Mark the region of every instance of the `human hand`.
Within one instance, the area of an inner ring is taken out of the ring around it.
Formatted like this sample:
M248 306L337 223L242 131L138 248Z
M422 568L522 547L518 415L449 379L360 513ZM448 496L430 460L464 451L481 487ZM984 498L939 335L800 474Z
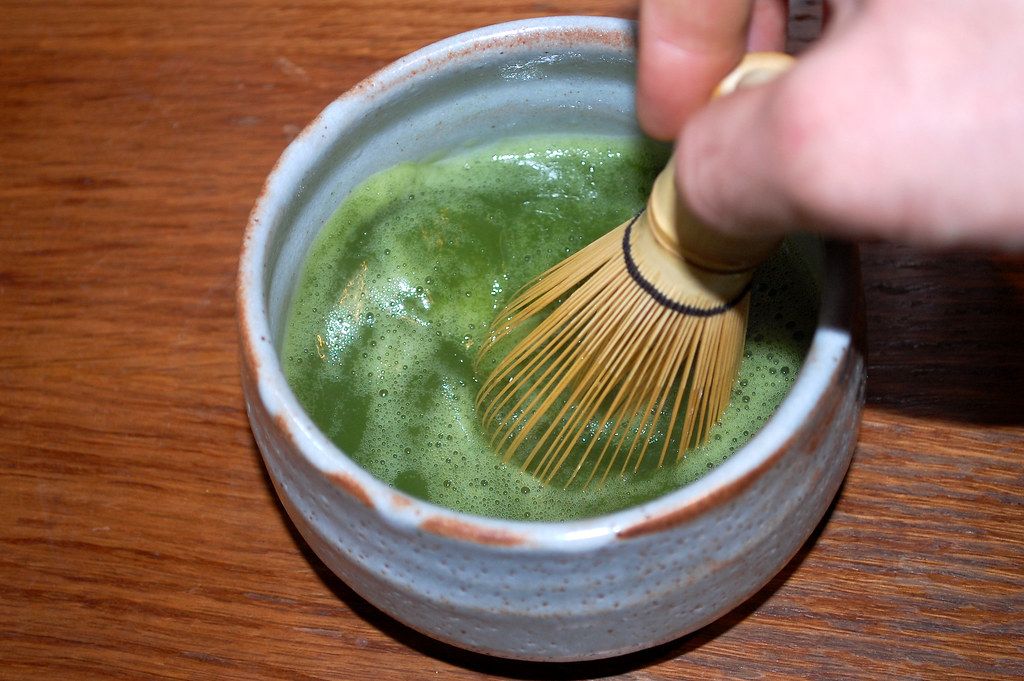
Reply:
M785 74L768 84L747 88L703 106L712 87L738 61L745 49L778 49L785 18L780 1L767 0L645 0L641 10L637 108L641 124L651 136L676 139L676 173L681 195L695 214L724 232L738 235L807 229L856 239L889 238L936 246L969 244L1024 249L1024 194L1017 177L1024 164L1024 63L1019 46L1024 44L1024 3L1014 0L965 3L960 0L836 0L827 33Z

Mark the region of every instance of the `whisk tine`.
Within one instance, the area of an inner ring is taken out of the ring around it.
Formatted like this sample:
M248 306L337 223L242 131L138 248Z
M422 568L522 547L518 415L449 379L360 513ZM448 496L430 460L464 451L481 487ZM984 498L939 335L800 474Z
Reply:
M609 380L608 374L612 372L616 362L614 354L609 356L608 350L616 351L622 344L615 341L616 325L605 325L594 330L588 337L588 343L574 346L564 358L565 363L574 369L552 392L561 394L575 383L576 387L568 397L560 410L536 444L527 461L531 461L535 451L542 446L562 420L570 406L576 405L576 412L564 426L566 430L579 421L582 432L590 418L588 411L578 401L580 397L586 398L588 394L581 394L581 390L598 385L614 385L614 378ZM543 468L546 462L558 456L558 443L565 440L560 436L552 444L552 449L542 459L538 466L538 477L544 478ZM632 302L630 295L635 296L635 292L629 291L625 297L617 299L617 307L621 310L628 310ZM542 415L538 410L531 414L531 424ZM585 356L581 356L581 349L591 351ZM582 366L585 373L581 376L577 376ZM601 305L596 310L609 311ZM612 312L619 311L613 308Z
M612 403L608 406L601 421L606 426L596 431L585 451L581 454L575 467L566 484L566 487L573 482L587 460L598 441L597 431L602 430L607 431L604 445L584 486L589 485L594 473L599 469L612 443L616 441L621 442L622 438L618 438L617 434L622 426L622 417L630 415L621 408L624 401L628 401L629 397L625 392L620 390L613 399ZM620 357L620 363L627 358ZM637 366L634 362L632 371ZM616 448L617 452L621 445ZM605 395L610 391L606 390Z
M613 442L615 446L611 457L605 467L605 472L601 479L602 481L612 469L625 440L625 434L632 430L629 426L631 414L628 408L630 397L625 391L620 391L616 401L609 407L603 419L610 424L609 435L584 485L589 486L605 459ZM570 477L570 483L577 476L587 456L595 443L592 442L577 465ZM615 437L618 432L624 433L619 437ZM679 340L685 341L685 337Z
M677 372L679 356L678 343L675 338L678 324L674 323L676 320L670 318L664 320L665 330L659 334L657 345L649 352L665 357L666 361L662 363L652 363L649 381L652 387L649 401L644 411L644 419L637 433L643 432L648 426L654 427L663 410ZM634 473L638 471L650 443L650 438L642 438L636 437L627 454L624 465L633 459L633 454L639 443L640 449L635 459ZM671 437L671 429L665 432L666 439ZM660 459L658 465L663 464Z
M619 245L625 225L610 231L581 250L540 274L519 290L492 325L490 334L481 346L476 358L477 366L493 346L512 333L524 322L556 301L577 286L609 260L619 254Z
M635 433L629 442L629 446L623 464L626 465L642 436L651 415L651 403L644 404L648 394L651 381L658 368L651 363L643 361L645 355L652 351L651 344L659 339L659 331L664 332L664 310L645 306L642 320L637 324L643 331L642 336L643 340L633 347L632 367L629 375L623 377L622 382L625 398L621 403L625 405L638 405L633 410L632 419L628 421L630 431ZM615 456L608 464L613 464L626 440L624 437L616 450Z
M512 350L491 373L478 394L477 401L478 410L485 399L491 399L493 404L484 411L485 422L490 419L505 406L508 397L515 393L516 384L508 380L518 365L524 364L519 370L524 382L527 378L544 384L548 374L559 366L556 362L551 362L544 374L534 379L535 373L549 357L536 351L546 344L551 348L555 358L569 346L581 327L586 324L590 316L600 311L600 306L584 309L585 314L577 313L573 306L564 305L557 309L534 330L518 342ZM592 279L579 288L574 295L578 295L577 300L590 300L601 291L600 279ZM523 405L522 398L509 412L514 415ZM492 395L493 389L504 382L504 386L496 395ZM480 356L489 350L485 347ZM568 318L569 324L561 324ZM557 333L550 332L557 329Z
M601 387L596 399L588 400L587 405L594 404L594 409L578 408L573 418L581 423L581 433L613 387L620 383L621 365L629 359L627 353L630 337L637 335L637 327L624 323L608 324L598 342L594 343L595 355L591 357L578 357L574 361L585 362L591 366L581 380L582 384L589 384L588 398L596 385ZM537 474L543 481L549 481L561 466L570 452L571 443L563 440L558 452L552 452L552 456L547 458L556 464L550 471L548 466L538 468ZM622 299L614 312L628 312L634 308L636 299L642 295L631 289L626 297ZM582 457L584 460L592 445L592 443ZM620 282L619 287L626 287L625 282Z
M688 394L693 367L696 360L699 333L697 327L697 320L688 317L684 322L685 343L680 343L680 351L682 355L682 362L677 371L679 376L675 399L671 410L669 423L666 429L666 438L659 459L659 464L663 462L671 442L671 434L675 431L675 427L681 408L683 399ZM684 425L679 436L679 447L676 460L680 461L689 443L690 435Z
M478 396L478 409L481 402L493 388L505 382L498 395L491 397L495 401L484 413L485 420L493 417L515 393L516 384L507 380L519 364L526 364L520 368L520 375L532 380L536 371L542 368L546 359L545 355L536 352L542 340L539 328L522 340L494 371L485 383ZM571 342L576 332L587 323L589 316L577 315L572 317L571 324L559 327L550 317L551 325L559 328L559 332L551 338L550 346L554 348L556 359ZM533 380L543 385L548 374L560 365L556 362L551 362L542 375ZM523 406L523 401L529 396L523 396L512 409L513 414Z
M548 318L517 345L511 354L532 358L532 370L525 380L531 380L536 394L527 404L523 405L529 394L523 396L512 409L513 415L521 409L527 420L509 447L509 451L514 451L522 442L538 417L546 411L548 406L564 392L565 387L571 384L576 346L573 341L583 335L588 335L589 320L604 310L604 306L593 304L591 292L580 289L573 295L577 297L576 303L583 303L575 314L554 316ZM599 274L586 285L597 290L603 289L603 278ZM558 321L568 315L572 323L565 327L559 326ZM492 379L488 379L481 391L482 397L487 395ZM533 375L547 361L547 367L542 374L534 379ZM577 305L566 305L561 307L559 311L577 309ZM523 467L528 466L533 457L530 455ZM555 349L545 354L545 350L553 345Z

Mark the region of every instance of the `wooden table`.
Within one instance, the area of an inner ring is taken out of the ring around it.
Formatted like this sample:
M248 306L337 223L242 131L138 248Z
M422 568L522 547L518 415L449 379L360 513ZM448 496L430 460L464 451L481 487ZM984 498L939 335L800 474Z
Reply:
M237 254L248 211L282 148L328 101L376 69L424 44L476 26L540 14L636 14L633 0L551 1L350 0L335 2L7 1L0 22L0 679L120 678L469 679L493 674L532 679L620 675L628 680L710 677L1010 678L1024 675L1024 361L1024 260L978 254L936 255L894 245L867 245L863 259L871 351L868 402L855 461L835 507L797 557L761 592L717 623L671 644L620 659L581 665L525 664L486 658L433 642L380 614L329 573L297 535L275 499L248 428L239 387L233 292Z

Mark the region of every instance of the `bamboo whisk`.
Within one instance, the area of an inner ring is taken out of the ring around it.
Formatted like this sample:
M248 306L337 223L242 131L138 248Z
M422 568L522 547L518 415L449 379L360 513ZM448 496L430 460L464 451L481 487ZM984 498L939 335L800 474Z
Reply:
M540 275L499 313L480 352L478 363L502 340L527 325L534 324L490 373L477 395L477 408L505 462L520 457L520 466L549 484L571 462L565 487L582 478L588 486L597 475L602 482L616 467L620 474L637 469L655 444L658 466L663 465L674 441L678 461L689 447L703 442L727 405L742 354L753 270L770 254L778 241L735 240L718 235L700 224L677 199L672 161L656 179L645 211ZM750 53L720 84L714 96L773 77L790 66L791 58L780 53Z

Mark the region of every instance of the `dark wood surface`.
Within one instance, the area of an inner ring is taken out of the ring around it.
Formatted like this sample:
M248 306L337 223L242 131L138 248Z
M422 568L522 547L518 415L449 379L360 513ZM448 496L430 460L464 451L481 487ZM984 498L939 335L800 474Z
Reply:
M853 468L829 515L797 557L761 592L719 622L678 641L622 659L579 665L521 664L465 653L424 638L375 611L327 571L296 534L275 499L248 428L239 387L233 289L242 229L265 176L289 139L335 96L384 64L431 41L481 25L536 15L582 13L635 16L633 0L466 2L414 0L154 2L6 0L0 18L0 679L106 678L469 679L480 677L674 679L708 677L1011 678L1024 676L1024 380L1024 259L982 254L931 254L900 246L873 244L862 249L870 350L868 403Z

